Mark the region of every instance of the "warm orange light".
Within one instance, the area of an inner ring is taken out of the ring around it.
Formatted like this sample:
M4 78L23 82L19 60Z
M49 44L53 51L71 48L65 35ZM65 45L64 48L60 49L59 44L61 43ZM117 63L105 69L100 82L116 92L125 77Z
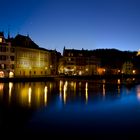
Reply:
M134 73L132 74L136 74L136 70L131 71Z
M120 79L118 79L117 83L120 84Z
M3 78L4 76L4 72L2 71L0 71L0 77Z

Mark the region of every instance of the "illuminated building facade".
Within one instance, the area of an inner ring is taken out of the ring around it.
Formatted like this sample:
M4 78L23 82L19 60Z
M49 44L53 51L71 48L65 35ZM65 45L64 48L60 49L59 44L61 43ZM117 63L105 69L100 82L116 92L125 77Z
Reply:
M82 50L66 49L64 48L63 54L63 58L60 59L58 71L59 71L59 74L72 75L94 75L98 74L98 71L97 70L99 66L99 61L92 53L92 51Z
M50 75L50 70L49 68L50 64L49 59L49 55L50 55L48 51L46 51L39 49L32 49L20 47L15 47L16 54L15 55L15 76L39 76Z
M32 41L29 36L18 35L12 40L12 44L15 48L15 76L32 76L30 77L37 76L55 75L57 74L57 66L58 62L57 56L58 58L60 53L56 52L58 51L53 50L49 50L42 48L41 48Z
M128 61L124 63L122 67L122 74L129 74L127 75L132 74L136 74L136 72L133 68L133 66L132 62Z
M3 32L0 32L0 77L13 77L14 75L14 68L15 56L15 52L14 47L12 47L10 42L9 42L5 39L4 34Z
M18 35L14 38L11 38L5 39L3 33L0 33L0 77L20 77L24 76L31 77L40 76L55 75L57 74L58 60L61 55L60 53L59 53L55 50L49 50L42 48L41 48L31 40L29 36Z

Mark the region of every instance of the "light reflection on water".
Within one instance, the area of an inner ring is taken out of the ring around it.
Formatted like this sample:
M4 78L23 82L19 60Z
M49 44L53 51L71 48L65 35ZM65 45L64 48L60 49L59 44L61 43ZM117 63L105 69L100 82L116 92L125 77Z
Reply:
M53 101L55 97L59 96L59 102L62 102L64 105L71 102L81 100L81 103L87 103L96 100L100 101L101 99L105 99L105 97L107 97L111 99L111 97L116 98L116 99L123 94L124 90L126 94L130 94L128 93L132 90L126 87L124 88L123 89L121 84L120 79L117 79L116 84L107 84L105 79L100 82L94 81L71 81L63 80L52 82L34 82L28 83L30 82L22 83L11 83L13 82L5 83L0 83L0 97L1 99L5 96L5 101L7 100L6 98L8 98L9 103L13 101L22 106L31 107L36 107L47 106L48 103ZM138 85L136 88L137 97L140 101L140 88ZM7 95L3 94L7 94L7 89L9 90Z
M84 124L88 132L88 125L85 124L89 123L91 127L96 127L97 121L99 126L104 128L106 124L112 128L112 122L114 126L118 125L118 121L122 126L123 129L127 123L128 127L131 124L129 120L133 120L133 124L140 124L138 119L140 116L140 85L122 85L120 78L115 81L108 82L109 81L105 80L92 81L82 80L84 81L68 80L63 80L51 82L37 82L15 83L0 83L0 104L3 104L9 107L15 108L20 107L13 116L17 116L16 120L19 118L20 111L24 109L29 111L34 111L34 115L30 116L31 115L26 115L31 118L25 121L29 122L29 127L35 124L38 125L32 129L36 129L43 128L47 129L48 123L50 127L53 123L53 127L58 127L55 124L59 126L58 123L63 126L72 124L77 125L85 123ZM20 124L23 120L24 116L21 116L22 120L17 124ZM11 116L14 114L10 114Z

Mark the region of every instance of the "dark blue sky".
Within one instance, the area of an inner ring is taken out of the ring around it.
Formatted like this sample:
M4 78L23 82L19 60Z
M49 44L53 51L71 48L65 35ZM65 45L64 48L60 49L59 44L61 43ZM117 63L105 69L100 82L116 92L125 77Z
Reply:
M32 39L41 47L49 49L55 49L62 52L64 45L66 48L85 49L110 48L114 48L124 50L137 51L140 47L140 0L0 0L1 6L0 29L5 31L5 35L7 35L7 31L9 26L11 33L11 35L14 36L18 33L25 35L29 34Z

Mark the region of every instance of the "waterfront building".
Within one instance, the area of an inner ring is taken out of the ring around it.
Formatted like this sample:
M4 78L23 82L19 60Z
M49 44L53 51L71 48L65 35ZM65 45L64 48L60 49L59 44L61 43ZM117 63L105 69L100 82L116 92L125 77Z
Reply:
M17 35L12 41L12 46L16 47L15 48L15 76L32 76L30 77L37 76L55 75L56 75L57 69L56 65L58 60L58 55L56 54L60 54L57 51L53 50L49 50L42 48L41 48L31 40L29 36Z
M97 70L99 66L99 59L96 58L92 53L92 51L84 50L66 49L64 47L63 54L63 58L60 59L59 64L59 69L58 67L59 74L72 75L94 75L98 74L98 71Z
M12 76L19 77L25 76L28 77L34 77L52 75L56 75L57 73L58 61L61 54L59 53L55 50L48 50L44 48L40 48L37 44L33 42L29 36L18 35L14 38L10 38L6 39L5 38L3 33L0 33L0 77L14 77Z
M14 47L12 47L10 42L9 42L5 39L4 34L3 32L0 32L0 77L12 77L14 76L14 72L15 64L14 66L15 60L15 51Z
M133 70L133 63L129 61L128 61L124 63L122 67L122 74L128 74L126 75L135 74L135 70Z

